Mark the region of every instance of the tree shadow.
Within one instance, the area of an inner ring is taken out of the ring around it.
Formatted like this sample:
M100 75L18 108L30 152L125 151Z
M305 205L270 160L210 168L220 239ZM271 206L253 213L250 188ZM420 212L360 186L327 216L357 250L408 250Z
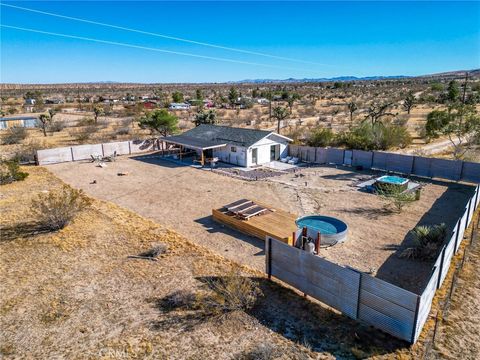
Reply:
M393 212L393 210L386 206L384 206L380 208L373 208L361 207L336 209L335 211L357 215L362 216L368 219L375 220L380 218L383 217L391 215Z
M360 323L334 311L311 298L306 298L293 289L283 286L279 283L262 277L249 277L263 293L252 308L243 312L251 320L257 321L267 328L281 336L303 346L307 345L313 351L319 353L329 353L338 358L355 358L353 351L360 351L366 354L379 355L393 353L397 350L408 347L407 343L371 327ZM231 313L221 318L212 317L209 313L195 308L194 304L195 293L185 292L179 296L177 291L165 297L152 302L162 314L162 319L152 324L152 329L167 331L173 327L185 331L189 331L209 321L221 321L230 322L231 327L241 326L238 316ZM217 276L195 277L204 287L226 278Z
M43 234L53 232L50 228L44 224L36 222L20 222L12 225L8 225L0 228L0 242L7 242L15 240L21 238L28 238Z

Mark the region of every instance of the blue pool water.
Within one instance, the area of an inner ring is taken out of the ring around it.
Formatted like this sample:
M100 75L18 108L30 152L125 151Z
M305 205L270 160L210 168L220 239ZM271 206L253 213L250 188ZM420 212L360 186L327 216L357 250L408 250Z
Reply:
M381 182L393 184L397 185L401 185L408 181L408 179L402 177L386 175L387 176L383 176L377 179L377 181L381 181Z
M300 228L306 227L313 230L320 232L322 234L336 234L344 231L347 229L347 225L343 222L337 219L331 217L314 215L312 216L307 216L300 218L296 220L296 225Z

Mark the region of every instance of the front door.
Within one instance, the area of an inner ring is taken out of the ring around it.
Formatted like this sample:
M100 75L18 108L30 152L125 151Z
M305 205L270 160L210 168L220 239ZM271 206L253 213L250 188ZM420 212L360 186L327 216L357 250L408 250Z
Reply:
M274 161L279 159L280 147L280 145L271 145L270 152L270 161Z
M255 164L255 166L258 162L258 150L259 149L256 148L252 149L252 164Z

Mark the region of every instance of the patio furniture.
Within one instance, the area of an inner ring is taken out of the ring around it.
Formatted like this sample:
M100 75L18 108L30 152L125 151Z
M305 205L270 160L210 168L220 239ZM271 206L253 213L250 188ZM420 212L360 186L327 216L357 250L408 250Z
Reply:
M116 161L117 153L115 150L114 153L112 155L108 156L104 156L102 159L103 161L107 161L112 162Z
M288 164L294 165L298 164L299 160L299 158L295 157L292 158L292 159L288 161Z
M280 161L284 163L288 163L292 158L291 156L286 156L288 157L281 158Z
M242 211L237 212L237 216L245 220L247 220L252 217L258 215L259 215L267 211L267 209L263 207L258 205L255 205L251 207Z
M226 205L225 205L224 209L225 207L228 211L232 211L235 208L239 206L243 205L251 201L247 199L243 199L236 201L230 204Z

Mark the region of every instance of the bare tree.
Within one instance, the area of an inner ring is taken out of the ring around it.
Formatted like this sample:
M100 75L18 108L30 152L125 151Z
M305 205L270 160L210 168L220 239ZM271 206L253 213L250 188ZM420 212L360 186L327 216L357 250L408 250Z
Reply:
M396 115L392 113L387 111L388 109L392 104L391 103L388 103L384 104L372 104L367 110L367 115L364 120L366 120L370 119L372 126L375 126L377 123L381 123L382 118L386 116L394 116Z
M51 121L51 117L47 114L40 114L38 120L43 131L45 138L47 135L47 134L46 130Z
M353 117L354 113L358 110L358 108L357 104L353 101L352 101L348 103L347 106L349 112L350 120L350 126L354 125L353 124Z

